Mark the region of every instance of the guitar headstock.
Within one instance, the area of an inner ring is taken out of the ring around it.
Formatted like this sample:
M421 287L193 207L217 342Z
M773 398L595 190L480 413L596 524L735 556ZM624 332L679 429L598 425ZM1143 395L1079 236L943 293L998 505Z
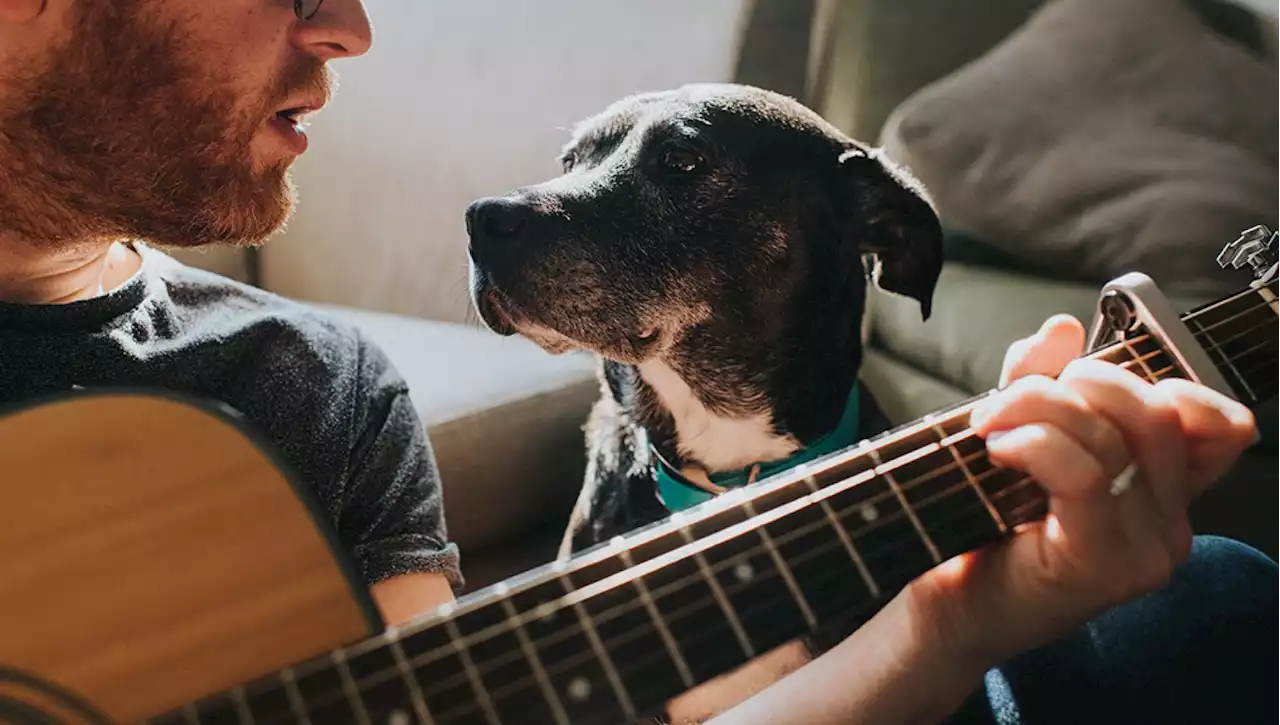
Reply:
M1239 269L1247 265L1252 269L1255 278L1260 279L1271 276L1277 264L1277 239L1280 235L1262 225L1258 225L1246 230L1236 240L1225 245L1217 257L1220 267Z

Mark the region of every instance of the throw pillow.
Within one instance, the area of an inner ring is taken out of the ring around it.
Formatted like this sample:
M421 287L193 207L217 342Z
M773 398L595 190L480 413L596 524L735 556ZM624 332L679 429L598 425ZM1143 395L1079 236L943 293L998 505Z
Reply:
M1242 283L1241 273L1219 271L1214 260L1221 246L1255 223L1275 226L1277 214L1277 74L1273 65L1210 30L1179 0L1052 0L1019 29L981 57L914 94L891 114L881 140L889 156L910 168L931 193L947 226L975 237L1039 272L1062 279L1100 284L1132 270L1149 274L1167 294L1206 299L1234 292Z

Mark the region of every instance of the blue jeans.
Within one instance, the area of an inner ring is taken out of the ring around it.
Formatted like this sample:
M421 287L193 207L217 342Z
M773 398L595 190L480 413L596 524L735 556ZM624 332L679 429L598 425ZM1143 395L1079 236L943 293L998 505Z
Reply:
M1099 724L1104 723L1197 724L1277 723L1277 564L1245 544L1218 537L1196 537L1190 556L1164 588L1135 601L1113 609L1051 645L1024 654L987 673L985 681L947 722L951 725L1036 725L1043 723Z

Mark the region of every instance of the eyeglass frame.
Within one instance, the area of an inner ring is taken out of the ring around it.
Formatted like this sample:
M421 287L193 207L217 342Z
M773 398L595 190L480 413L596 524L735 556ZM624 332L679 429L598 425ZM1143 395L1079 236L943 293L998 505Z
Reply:
M315 5L310 14L304 15L304 8L305 0L293 0L293 4L295 15L299 20L309 20L315 17L324 3L324 0L318 0Z

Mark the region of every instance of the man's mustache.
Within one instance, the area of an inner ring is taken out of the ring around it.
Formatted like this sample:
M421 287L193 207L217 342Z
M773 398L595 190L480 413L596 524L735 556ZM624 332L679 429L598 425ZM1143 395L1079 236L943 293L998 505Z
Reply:
M305 96L310 99L315 99L321 105L327 104L331 99L336 86L336 76L324 62L312 57L305 57L293 62L280 73L273 84L273 88L268 97L273 101L271 111L277 110L284 104L300 96Z

